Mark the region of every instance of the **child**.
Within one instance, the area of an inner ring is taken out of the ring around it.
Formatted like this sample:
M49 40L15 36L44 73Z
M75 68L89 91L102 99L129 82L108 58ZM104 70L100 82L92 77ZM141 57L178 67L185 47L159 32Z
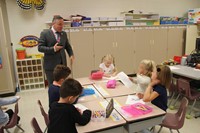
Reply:
M66 78L71 74L71 70L69 68L64 65L57 65L54 69L53 74L54 78L53 85L52 83L49 87L48 93L49 97L49 106L54 102L59 100L60 96L59 91L61 85Z
M142 98L146 88L147 88L148 85L151 81L151 74L154 70L155 69L155 65L154 61L148 60L142 60L140 63L137 75L137 78L135 79L130 78L131 80L132 81L138 85L136 91L139 98Z
M151 80L152 80L150 84L148 86L144 94L143 101L146 102L150 102L165 111L167 110L167 87L168 89L171 83L171 80L172 76L170 68L168 66L160 65L158 66L157 67L157 71L152 72Z
M4 107L5 108L1 107L7 105L12 104L18 102L18 100L21 98L18 96L12 96L14 97L6 98L0 98L0 129L3 125L4 127L7 123L8 124L12 117L14 113L12 109L10 109L4 112L3 110L6 108ZM20 118L18 115L18 119L17 122L19 122Z
M117 74L117 70L114 65L114 57L111 55L109 54L107 55L102 58L102 62L99 66L100 71L103 72L104 72L104 76L106 77L115 76Z
M90 110L86 110L82 112L84 113L80 113L78 109L77 110L73 104L82 92L82 88L81 84L77 81L73 79L66 79L61 86L60 91L60 98L58 102L55 102L50 106L49 115L50 122L48 128L48 133L77 133L77 131L75 125L77 123L81 125L86 125L90 120L91 116L91 112Z

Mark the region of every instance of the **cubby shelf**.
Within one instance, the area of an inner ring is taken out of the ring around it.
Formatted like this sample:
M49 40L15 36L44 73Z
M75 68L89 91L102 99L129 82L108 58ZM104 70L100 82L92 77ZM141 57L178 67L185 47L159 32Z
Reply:
M32 58L30 59L16 60L17 72L19 86L21 90L27 90L34 89L45 88L44 77L43 66L43 62L41 58Z

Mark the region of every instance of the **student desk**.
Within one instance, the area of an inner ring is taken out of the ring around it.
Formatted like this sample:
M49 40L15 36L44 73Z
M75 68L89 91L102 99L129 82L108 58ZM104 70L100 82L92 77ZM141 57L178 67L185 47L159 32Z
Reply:
M82 78L76 78L76 80L80 82L81 85L90 85L95 83L88 77L84 77Z
M101 121L96 122L91 120L87 125L83 126L81 126L77 125L77 129L79 133L92 132L110 133L123 133L124 129L123 124L124 126L126 122L116 110L113 110L113 111L110 117L105 119L106 120L99 122ZM106 100L96 100L94 101L93 101L82 103L81 104L91 110L101 110L105 109L105 108L104 104L99 103L101 102L109 104L108 103ZM116 117L113 117L114 116Z
M134 89L125 87L121 82L117 81L117 83L116 88L112 89L113 88L107 88L106 86L106 82L99 82L94 84L95 87L104 98L109 98L114 97L127 95L136 93L135 92ZM134 88L136 88L136 86L134 83Z
M83 85L84 88L89 88L94 90L95 92L96 93L92 95L88 95L79 97L78 102L79 103L81 103L95 100L99 99L103 99L103 98L99 92L97 91L93 85Z
M178 65L174 66L170 66L170 68L173 74L180 76L181 76L192 79L196 80L200 80L200 70L198 69L196 69L191 67L185 66Z
M157 107L150 103L145 103L149 106L153 108L153 111L147 114L136 117L134 117L126 115L124 114L126 113L122 112L121 107L122 106L126 105L126 101L128 96L121 96L123 97L118 97L114 98L113 97L115 105L114 103L115 108L123 117L127 122L127 125L126 123L125 127L128 133L129 132L137 132L142 130L145 129L152 127L161 123L164 115L165 115L166 112Z

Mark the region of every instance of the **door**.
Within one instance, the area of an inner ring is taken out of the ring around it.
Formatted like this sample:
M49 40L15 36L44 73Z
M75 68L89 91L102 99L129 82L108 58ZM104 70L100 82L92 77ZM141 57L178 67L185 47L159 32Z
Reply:
M178 26L174 27L176 26L170 26L168 30L168 55L167 54L168 59L173 59L174 56L177 55L175 56L180 56L184 55L185 39L185 34L186 32L185 27Z
M94 68L94 58L93 41L93 30L90 28L83 28L81 29L70 29L70 40L75 56L75 62L74 62L72 70L73 70L73 77L76 78L85 77L90 75L91 70L95 69Z
M115 57L116 66L118 70L118 72L123 71L127 74L131 74L135 73L135 65L134 44L134 29L132 28L116 28L115 32L115 36L116 48L117 48L114 55Z
M6 6L5 1L0 1L0 31L1 29L0 36L0 55L2 62L2 68L0 68L0 79L1 83L0 90L0 94L7 93L12 93L15 91L16 87L16 83L14 75L14 65L13 61L12 50L10 38L10 34L8 29L9 29L8 23L8 19L6 10Z
M94 28L94 45L95 61L95 69L99 69L99 64L101 63L102 59L102 57L108 54L110 54L114 55L116 49L116 45L114 39L114 32L113 28Z
M152 29L151 30L153 37L151 40L151 60L153 60L156 64L160 64L161 63L167 59L167 28L165 27L155 27Z

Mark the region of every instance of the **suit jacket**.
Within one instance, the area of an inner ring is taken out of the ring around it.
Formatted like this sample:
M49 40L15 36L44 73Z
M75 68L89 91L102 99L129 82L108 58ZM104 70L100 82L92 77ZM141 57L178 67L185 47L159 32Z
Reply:
M38 51L44 53L44 69L47 70L52 70L56 67L55 66L62 63L63 65L67 65L65 50L66 50L69 56L71 56L73 55L73 51L71 45L69 43L66 32L62 31L61 34L60 38L60 42L63 46L64 47L60 50L56 52L54 50L54 46L57 42L57 41L53 32L51 29L46 29L42 31L40 35L38 47Z

